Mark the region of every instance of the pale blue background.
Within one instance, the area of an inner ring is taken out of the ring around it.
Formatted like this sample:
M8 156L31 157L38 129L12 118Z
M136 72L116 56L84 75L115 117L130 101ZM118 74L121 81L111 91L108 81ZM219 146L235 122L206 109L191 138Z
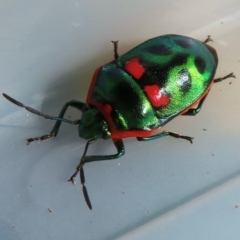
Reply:
M26 146L25 139L48 133L53 125L51 121L33 115L0 97L0 239L9 240L77 240L147 239L210 240L238 240L240 235L240 111L239 106L240 70L240 4L239 0L220 1L156 0L143 1L115 0L86 1L74 0L22 1L12 0L2 0L0 4L0 75L1 91L45 113L57 115L65 102L72 99L85 100L93 72L99 66L113 59L113 54L111 40L119 40L119 53L123 53L140 43L155 36L171 33L186 35L203 40L210 34L215 41L210 44L217 50L219 57L219 67L215 77L221 77L233 71L237 77L215 85L206 101L201 113L195 117L179 117L167 125L165 129L194 137L194 142L192 146L186 141L169 138L144 143L131 139L124 140L127 155L115 161L86 164L85 168L86 182L94 211L89 211L84 201L79 183L74 186L67 182L82 154L85 141L79 138L76 127L64 124L57 138L46 142L36 143ZM92 154L109 154L115 151L111 141L98 140L88 151ZM66 114L73 119L79 118L79 113L73 110Z

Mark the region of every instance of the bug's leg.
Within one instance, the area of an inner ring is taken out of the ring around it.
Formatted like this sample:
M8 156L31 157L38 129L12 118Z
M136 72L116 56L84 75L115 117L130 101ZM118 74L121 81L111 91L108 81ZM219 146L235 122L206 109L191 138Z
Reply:
M44 114L28 106L26 106L22 103L3 93L3 96L8 100L17 106L25 108L26 110L32 113L50 120L56 120L56 122L50 134L44 135L40 137L32 138L27 139L28 144L33 141L42 140L44 140L56 136L59 130L62 121L70 124L75 124L73 125L79 124L80 120L77 120L73 121L63 118L64 115L68 107L71 106L81 111L82 111L88 108L88 106L84 103L74 100L67 102L63 107L58 117L56 117Z
M85 148L79 164L76 168L76 170L74 174L72 175L68 181L71 181L74 185L75 183L75 179L80 170L84 165L83 160L86 156L86 155L89 145L96 141L96 139L90 139L92 140L88 140L85 146Z
M195 108L190 108L188 111L181 115L194 116L199 113L204 102L208 94L208 92L199 102L197 107ZM227 75L221 78L219 78L212 81L215 83L217 83L229 78L235 78L235 75L232 73L231 73Z
M90 144L94 142L95 142L96 139L91 139L86 144L84 152L79 164L76 168L76 170L74 174L72 175L68 181L75 183L75 179L79 172L80 172L80 179L82 186L83 194L86 202L90 210L91 209L92 209L91 203L89 198L87 190L85 184L85 179L83 167L85 163L89 162L107 160L112 160L120 157L125 153L123 141L120 139L113 139L114 144L117 149L117 153L112 155L86 156L87 151Z
M114 47L114 58L115 60L118 59L119 56L118 51L118 41L110 41L113 43Z
M212 40L210 35L208 35L207 39L203 42L206 43L207 43L211 41L213 42L213 40Z
M164 137L169 136L177 138L179 138L187 140L192 144L193 137L186 136L178 134L173 132L164 131L160 133L149 137L137 137L137 140L140 141L146 141L153 140Z
M63 117L66 112L68 107L70 106L79 110L82 111L88 108L88 106L84 103L80 102L76 100L72 100L66 103L65 103L58 117L54 117L50 119L52 120L56 120L56 122L50 133L39 137L36 137L27 139L27 143L30 144L31 142L41 140L41 141L54 137L56 137L60 128L62 122L66 122L72 124L79 124L80 120L70 121L66 119L63 118Z
M88 205L89 209L92 210L92 207L90 199L88 194L87 189L85 185L85 181L84 170L82 167L80 170L80 180L82 185L82 189L84 197L85 200L87 205Z
M82 157L79 164L78 165L75 172L70 178L68 181L70 181L73 183L75 183L75 178L79 172L81 168L85 165L85 163L97 161L107 160L111 160L119 158L125 153L124 146L122 139L113 139L113 142L117 150L117 153L112 155L100 155L86 156L87 151L90 144L96 141L96 139L92 139L88 141L85 147L85 149Z
M214 78L214 83L217 83L222 81L223 80L230 78L236 78L233 72L221 78L215 79Z
M75 172L68 181L70 181L74 184L75 183L75 179L79 171L80 173L80 181L82 185L82 187L84 198L90 210L92 210L92 207L89 196L88 195L87 189L85 185L85 178L83 166L84 164L81 165L81 168L79 168L79 166L86 155L88 148L91 143L95 142L96 139L92 139L88 141L86 145L81 159L77 169Z
M50 132L50 133L39 137L31 138L27 139L28 144L32 143L31 142L40 140L42 141L48 139L52 137L56 137L60 128L62 122L66 122L71 124L79 124L80 120L78 120L67 122L68 121L70 120L65 121L65 120L63 117L66 111L69 106L73 107L81 111L82 111L87 108L87 106L86 104L75 100L68 101L70 102L65 103L58 117L57 117L51 120L57 120L54 126Z
M187 110L188 111L184 113L181 115L190 116L194 116L199 113L206 98L208 94L208 92L199 102L197 107L195 108L191 108Z

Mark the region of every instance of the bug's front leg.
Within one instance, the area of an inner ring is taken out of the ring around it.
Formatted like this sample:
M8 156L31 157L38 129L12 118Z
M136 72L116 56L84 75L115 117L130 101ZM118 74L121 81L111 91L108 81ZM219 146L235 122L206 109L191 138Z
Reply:
M8 95L4 93L3 92L3 96L8 100L14 104L20 107L24 108L28 111L32 113L50 120L56 120L56 122L53 128L50 133L39 137L31 138L27 139L27 144L31 143L31 142L40 140L42 141L48 139L57 135L62 122L66 122L66 123L75 125L80 123L80 119L73 121L63 118L66 111L69 106L73 107L81 111L83 111L87 109L88 107L88 105L84 103L80 102L76 100L72 100L66 103L63 107L58 117L51 116L43 113L37 110L25 105L22 103L16 100Z
M27 140L27 144L29 144L34 141L41 141L52 138L52 137L56 137L60 128L62 122L66 122L67 123L76 125L79 124L80 120L72 121L68 120L63 118L67 110L70 106L79 110L82 111L88 107L85 103L80 102L76 100L72 100L66 103L65 103L58 117L52 117L47 119L56 120L56 122L50 133L39 137L29 138L25 140Z
M80 170L81 169L82 169L85 164L85 163L97 161L109 160L113 160L121 157L125 152L124 145L122 139L113 139L113 142L117 150L117 153L112 155L100 155L86 156L89 145L96 141L96 139L92 139L88 141L85 147L85 149L82 157L77 167L75 172L70 178L68 181L70 181L73 183L75 183L75 179Z
M88 195L87 189L85 185L85 179L83 167L87 162L99 161L106 160L112 160L116 159L120 157L124 154L125 150L124 149L124 145L122 139L113 139L113 142L115 146L117 149L117 153L112 155L102 155L86 156L89 145L96 141L96 139L92 139L87 142L87 143L82 157L79 164L78 165L75 172L70 178L68 181L75 183L75 179L79 172L80 174L80 181L82 185L83 194L86 202L90 210L92 209L92 207L89 196Z

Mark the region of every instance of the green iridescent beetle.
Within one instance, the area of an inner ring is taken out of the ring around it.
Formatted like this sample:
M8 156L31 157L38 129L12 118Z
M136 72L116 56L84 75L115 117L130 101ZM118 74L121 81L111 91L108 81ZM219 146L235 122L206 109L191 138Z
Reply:
M179 115L196 115L200 110L213 84L230 77L234 77L233 73L221 78L213 80L217 68L218 60L217 54L215 50L207 44L212 39L209 37L203 42L197 40L189 37L176 35L164 35L149 40L134 48L125 54L119 57L117 52L118 42L113 41L114 47L114 55L115 59L111 62L97 69L94 74L88 94L86 104L75 100L67 102L63 107L58 117L53 117L26 106L5 94L3 94L8 100L17 105L24 108L33 113L51 120L57 120L50 134L39 137L27 139L28 143L38 140L44 140L56 136L62 122L79 125L79 136L84 139L88 140L83 155L75 172L69 180L74 183L77 175L80 171L80 178L85 199L89 208L92 208L85 185L85 179L83 169L84 163L103 160L111 160L121 157L124 153L124 145L122 139L129 137L135 137L140 141L145 141L168 136L185 139L192 143L192 137L180 135L176 133L163 131L159 133L156 132L172 119ZM116 154L110 155L88 156L86 155L89 145L99 138L107 139L112 138L114 144L117 150ZM76 108L82 112L81 120L71 121L63 118L64 114L69 106Z

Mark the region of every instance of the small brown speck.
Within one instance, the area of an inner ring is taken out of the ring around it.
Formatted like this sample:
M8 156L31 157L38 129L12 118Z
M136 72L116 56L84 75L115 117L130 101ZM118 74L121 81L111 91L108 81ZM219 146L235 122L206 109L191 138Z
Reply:
M48 212L51 213L53 211L49 208L47 208Z
M236 205L235 208L236 209L240 206Z
M207 131L208 130L204 128L203 131Z
M232 82L233 81L229 82L229 85L233 84L232 83Z
M214 156L214 154L211 155Z
M120 192L123 194L125 194L125 192L121 190Z

